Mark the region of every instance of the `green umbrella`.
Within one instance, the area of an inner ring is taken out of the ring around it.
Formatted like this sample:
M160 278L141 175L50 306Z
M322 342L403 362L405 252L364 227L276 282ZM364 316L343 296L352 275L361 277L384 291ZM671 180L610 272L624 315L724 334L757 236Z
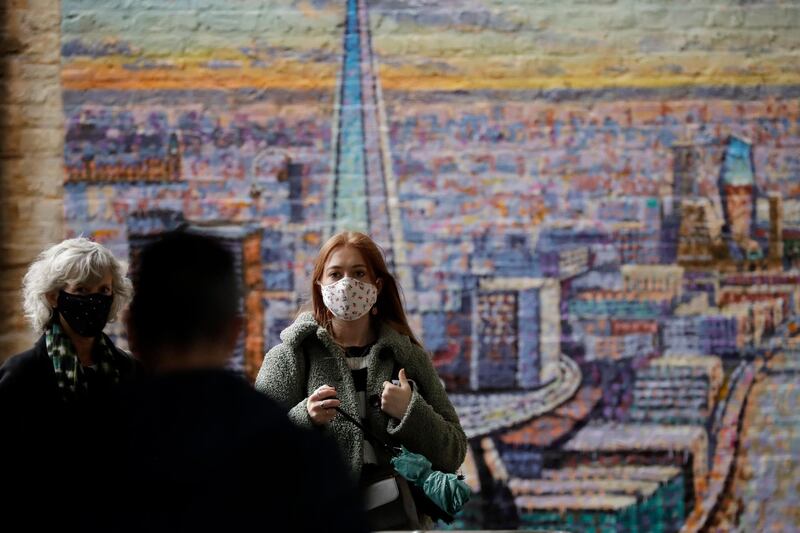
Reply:
M401 447L400 452L390 460L394 469L409 481L422 489L427 497L449 515L453 515L460 511L469 499L471 494L470 488L462 478L455 474L432 470L431 462L422 455L408 451L405 447Z

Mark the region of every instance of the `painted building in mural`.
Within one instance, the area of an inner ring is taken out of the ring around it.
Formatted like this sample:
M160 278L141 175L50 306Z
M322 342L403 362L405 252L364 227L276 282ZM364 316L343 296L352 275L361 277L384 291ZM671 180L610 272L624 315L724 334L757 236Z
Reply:
M560 290L556 281L551 279L500 278L481 280L478 287L472 330L473 334L470 374L471 390L533 389L557 379L560 354L560 315L547 312L559 308Z
M180 228L216 236L234 252L245 292L241 306L246 322L232 366L253 379L265 353L307 299L311 264L326 237L345 228L367 231L378 240L401 283L414 330L422 339L471 439L464 471L475 495L453 527L551 527L574 531L697 531L711 528L737 497L733 485L743 409L754 381L776 360L796 358L800 296L800 80L791 77L796 58L770 54L757 68L745 60L737 36L711 38L698 31L688 47L729 47L719 54L682 55L669 30L645 31L636 39L596 32L597 22L574 6L459 0L446 10L405 2L355 0L263 3L177 2L172 7L93 5L64 0L62 49L65 115L65 218L69 235L88 234L135 264L140 247L163 231ZM596 9L614 25L646 25L653 12L623 1ZM730 10L750 21L746 10L698 4L712 23ZM756 403L768 415L775 405L761 392ZM784 491L774 498L791 508L797 496ZM551 55L535 56L527 40ZM738 519L752 526L749 508ZM110 331L124 346L124 333Z

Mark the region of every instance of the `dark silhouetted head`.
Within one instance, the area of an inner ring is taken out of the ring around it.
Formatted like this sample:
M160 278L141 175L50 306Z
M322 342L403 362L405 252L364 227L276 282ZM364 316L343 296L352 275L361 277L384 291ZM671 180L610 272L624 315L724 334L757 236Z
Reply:
M217 241L201 235L176 230L164 235L141 251L134 279L134 297L130 305L128 320L131 347L147 366L157 366L166 363L158 358L180 358L185 354L202 354L205 349L210 353L223 347L232 351L240 326L239 310L240 290L232 254Z

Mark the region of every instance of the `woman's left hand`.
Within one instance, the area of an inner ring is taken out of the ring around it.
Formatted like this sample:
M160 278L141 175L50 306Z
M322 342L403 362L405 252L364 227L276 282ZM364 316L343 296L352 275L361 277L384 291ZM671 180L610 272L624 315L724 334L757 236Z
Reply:
M401 369L398 374L400 385L395 385L388 381L383 382L383 390L381 396L381 410L393 417L399 420L403 418L410 402L412 394L412 388L405 374L405 370Z

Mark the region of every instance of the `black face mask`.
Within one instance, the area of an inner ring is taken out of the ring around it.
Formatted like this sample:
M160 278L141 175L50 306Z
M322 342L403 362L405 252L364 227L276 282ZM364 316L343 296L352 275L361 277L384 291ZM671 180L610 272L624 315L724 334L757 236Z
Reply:
M101 333L107 322L114 296L103 294L73 295L61 290L58 297L56 310L76 333L83 337L96 337Z

